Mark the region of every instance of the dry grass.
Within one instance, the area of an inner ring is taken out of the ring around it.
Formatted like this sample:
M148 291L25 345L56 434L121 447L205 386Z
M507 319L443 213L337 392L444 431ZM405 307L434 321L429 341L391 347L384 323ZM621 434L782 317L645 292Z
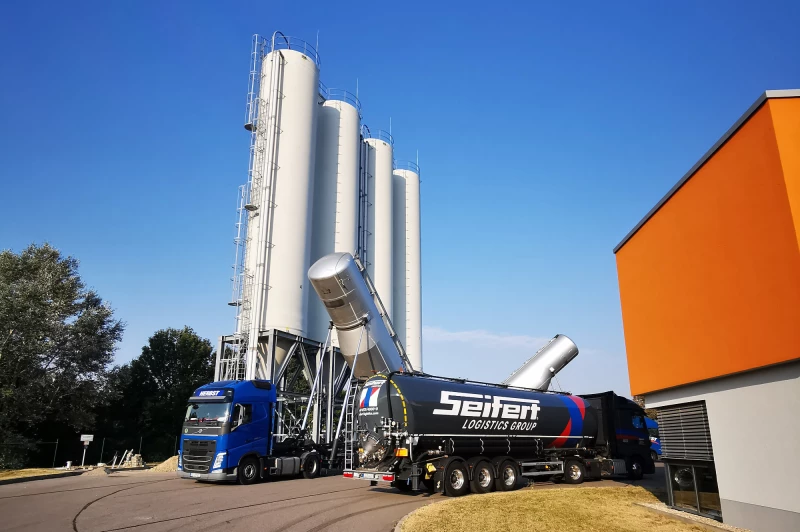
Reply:
M62 470L58 470L46 468L29 468L31 469L9 470L0 470L0 480L4 480L22 478L30 477L63 473L66 471Z
M618 488L600 488L529 490L468 496L426 506L412 513L403 523L402 532L440 532L495 531L512 532L516 531L535 532L601 532L612 531L635 532L707 532L706 528L681 522L652 512L633 503L640 502L658 502L657 498L641 487L622 487Z

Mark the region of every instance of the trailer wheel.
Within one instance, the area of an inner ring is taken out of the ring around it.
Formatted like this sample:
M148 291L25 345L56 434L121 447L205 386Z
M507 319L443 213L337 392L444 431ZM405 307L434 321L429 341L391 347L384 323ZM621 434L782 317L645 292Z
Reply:
M512 460L505 460L500 464L495 482L497 491L510 491L515 488L519 477L517 466Z
M397 489L402 492L412 492L412 485L409 479L405 480L398 480L392 481L391 486Z
M319 476L320 468L318 456L316 453L309 453L305 458L302 465L303 473L304 478L309 479L315 478Z
M470 488L469 478L467 470L464 464L459 461L451 461L445 472L444 478L445 486L445 493L447 496L456 497L464 495L468 493Z
M644 474L643 469L642 461L639 457L635 456L629 460L628 465L628 478L632 480L641 480Z
M237 479L239 484L244 485L248 485L253 484L258 481L259 475L259 461L254 457L245 457L239 464L237 471Z
M564 465L565 471L563 478L563 482L567 484L579 484L583 482L585 478L585 468L583 463L579 460L573 460L575 459L566 461Z
M473 472L473 477L470 485L472 493L479 493L479 494L492 492L495 486L495 477L492 465L485 461L480 461L475 466Z

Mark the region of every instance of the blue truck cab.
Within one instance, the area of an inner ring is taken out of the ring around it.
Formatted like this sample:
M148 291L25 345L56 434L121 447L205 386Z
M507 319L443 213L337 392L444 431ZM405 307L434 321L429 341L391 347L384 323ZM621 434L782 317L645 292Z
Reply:
M320 471L322 450L312 442L290 437L282 442L275 442L273 436L273 421L277 398L276 390L270 381L262 380L244 381L221 381L203 385L189 398L181 436L178 471L180 477L206 481L237 481L242 484L250 484L269 476L287 476L302 473L308 478L314 478Z
M660 457L662 453L661 446L658 429L658 424L656 421L649 418L645 418L646 424L647 429L649 434L649 438L651 443L651 455L654 462Z

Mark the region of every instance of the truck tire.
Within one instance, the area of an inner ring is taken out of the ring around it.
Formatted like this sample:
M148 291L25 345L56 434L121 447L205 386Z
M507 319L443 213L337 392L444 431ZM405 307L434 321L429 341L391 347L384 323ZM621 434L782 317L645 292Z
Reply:
M479 461L473 469L473 477L470 486L472 492L480 494L493 491L495 484L495 476L493 468L489 462L485 461Z
M573 460L567 460L564 465L565 471L563 478L563 482L567 484L579 484L583 482L585 478L585 467L581 460L571 459Z
M515 489L519 476L518 468L512 460L504 460L498 468L498 472L496 480L496 491L510 491Z
M644 472L641 458L635 456L630 458L628 462L628 478L631 480L642 480Z
M451 461L447 466L444 477L445 489L446 496L455 497L465 495L469 492L470 486L469 478L467 469L463 462L459 461Z
M302 466L303 474L304 478L308 479L312 479L318 477L320 472L320 467L319 458L318 454L314 453L310 453L304 458Z
M250 457L246 457L240 461L239 465L237 468L237 480L240 485L248 485L256 483L259 479L259 460L252 456Z
M651 451L651 458L654 463L658 461L658 456L656 452L655 451Z

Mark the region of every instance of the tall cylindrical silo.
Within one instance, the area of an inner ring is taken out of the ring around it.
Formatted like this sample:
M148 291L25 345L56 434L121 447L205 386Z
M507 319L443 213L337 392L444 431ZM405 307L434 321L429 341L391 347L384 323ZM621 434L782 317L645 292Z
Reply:
M421 371L423 367L422 350L422 314L421 251L420 184L420 176L419 167L414 163L399 163L394 175L403 177L405 181L405 286L406 295L405 299L406 313L405 328L406 340L404 344L408 358L415 370Z
M248 289L249 321L248 357L255 353L260 331L274 328L302 336L308 333L307 294L313 290L305 277L309 267L312 223L311 216L315 162L319 88L319 63L316 51L306 43L275 34L262 63L257 131L256 160L250 197L251 202L246 253L246 272ZM285 346L277 345L276 357L279 364L285 356Z
M395 171L392 176L393 188L393 299L392 324L401 342L406 347L406 331L407 311L406 298L407 294L406 283L407 270L406 257L406 247L407 243L406 228L406 180L403 171Z
M390 317L393 318L393 211L392 188L393 164L393 139L387 132L379 131L372 137L365 140L367 152L368 202L367 243L367 271L373 281L379 296Z
M358 246L358 222L360 143L360 104L357 98L349 92L336 89L327 89L325 95L327 99L320 107L317 128L317 145L312 219L311 260L312 264L325 255L336 252L355 253ZM308 292L309 337L320 342L324 340L330 317L313 290Z

